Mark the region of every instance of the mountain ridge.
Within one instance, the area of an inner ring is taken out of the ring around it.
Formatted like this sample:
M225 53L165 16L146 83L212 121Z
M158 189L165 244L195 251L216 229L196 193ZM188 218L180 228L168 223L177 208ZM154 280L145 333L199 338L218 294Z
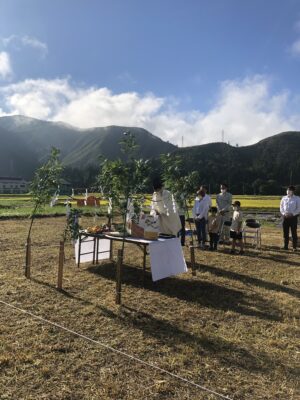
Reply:
M214 186L218 185L220 181L226 181L238 192L238 184L250 191L258 185L284 185L292 181L300 184L300 131L281 132L250 145L237 147L221 142L215 142L180 148L157 137L143 128L117 126L97 127L86 129L80 129L60 122L44 121L23 116L0 117L0 176L21 176L28 179L32 177L34 171L47 157L52 146L59 148L61 152L61 160L68 170L81 171L89 168L95 172L98 167L100 157L112 159L124 157L119 145L125 131L130 131L134 134L139 146L137 157L157 160L161 154L172 153L183 158L185 166L185 174L195 170L199 171L199 179Z

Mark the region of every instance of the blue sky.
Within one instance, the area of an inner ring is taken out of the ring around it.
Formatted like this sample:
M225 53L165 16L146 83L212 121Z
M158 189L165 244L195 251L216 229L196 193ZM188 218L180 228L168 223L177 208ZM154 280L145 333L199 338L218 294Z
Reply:
M68 122L79 127L101 126L115 124L143 126L164 139L180 144L182 135L186 145L220 140L221 130L225 130L225 139L231 143L248 144L284 130L299 129L300 111L300 0L294 0L124 0L53 0L49 1L31 0L0 0L0 115L22 114L43 119Z

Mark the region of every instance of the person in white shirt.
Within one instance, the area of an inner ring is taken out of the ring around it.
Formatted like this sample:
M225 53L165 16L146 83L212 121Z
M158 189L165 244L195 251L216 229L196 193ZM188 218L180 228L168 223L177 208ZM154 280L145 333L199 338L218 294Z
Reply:
M212 202L211 197L207 194L208 190L207 186L205 185L201 185L199 190L202 191L204 191L205 195L206 196L202 199L208 203L209 209L210 210L212 206ZM208 241L208 229L206 229L206 241ZM208 221L207 219L206 224ZM205 227L208 228L208 227L209 226Z
M293 246L293 251L296 251L298 238L297 237L297 220L300 213L300 198L294 194L295 192L295 187L290 185L287 189L287 195L282 198L280 204L280 212L282 216L283 220L283 226L284 248L286 250L288 250L289 238L289 230L291 230Z
M210 202L205 199L206 195L204 191L199 190L197 193L197 197L195 199L193 208L192 212L195 223L197 234L198 242L200 247L205 248L206 234L206 225L208 217L209 207L210 209L209 203Z
M240 247L240 253L238 254L244 254L243 242L242 233L242 229L243 215L240 209L241 203L238 201L236 201L232 204L233 208L233 212L232 221L230 229L230 238L232 239L232 243L231 254L235 254L235 249L237 243Z
M207 193L208 189L206 185L201 185L199 190L204 192L205 193L205 197L203 199L208 202L209 208L209 210L212 206L212 202L211 198Z
M178 213L178 208L173 195L169 191L164 189L161 181L156 179L153 183L153 187L154 191L152 198L151 208L150 215L158 215L159 217L160 233L177 236L178 233L182 227L180 219Z
M220 243L224 242L222 241L228 242L229 240L229 234L231 214L230 212L232 208L232 194L228 192L228 188L227 184L224 183L220 185L220 193L216 196L216 201L218 212L222 217L222 227L220 237Z

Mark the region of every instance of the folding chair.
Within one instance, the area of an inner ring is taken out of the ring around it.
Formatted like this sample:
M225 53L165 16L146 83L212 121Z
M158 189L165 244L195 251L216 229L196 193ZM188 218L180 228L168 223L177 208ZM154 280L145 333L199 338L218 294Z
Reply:
M250 243L246 241L249 240L251 244L255 245L256 249L261 249L261 225L259 221L255 219L246 219L243 225L243 227L242 231L244 243L245 244Z

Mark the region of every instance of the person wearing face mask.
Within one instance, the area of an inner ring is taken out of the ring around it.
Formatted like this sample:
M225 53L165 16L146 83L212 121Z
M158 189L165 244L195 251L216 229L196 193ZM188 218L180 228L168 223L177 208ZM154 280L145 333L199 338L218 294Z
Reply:
M206 225L208 217L208 212L210 207L209 203L210 202L205 199L206 195L206 194L204 190L200 190L197 192L197 196L195 199L193 208L192 213L195 223L199 247L205 249L206 235Z
M160 233L176 236L181 229L182 228L180 218L178 214L178 208L176 202L172 193L164 189L162 181L158 179L153 182L153 186L154 192L152 198L150 215L158 215L160 228Z
M230 212L232 208L232 194L228 192L228 185L224 183L220 185L220 193L216 196L216 201L218 212L221 215L222 219L222 227L220 237L220 243L229 241L229 236L230 224L229 222L231 218L231 214Z
M300 213L300 198L294 194L295 192L295 187L290 185L287 189L287 195L281 199L280 208L280 212L282 216L283 220L283 228L284 246L284 250L288 250L289 238L289 231L291 230L293 246L293 251L296 251L298 238L297 237L297 220Z
M206 185L201 185L199 189L199 191L204 192L205 194L204 200L208 202L209 208L213 207L212 206L212 202L211 198L207 193L208 189Z

